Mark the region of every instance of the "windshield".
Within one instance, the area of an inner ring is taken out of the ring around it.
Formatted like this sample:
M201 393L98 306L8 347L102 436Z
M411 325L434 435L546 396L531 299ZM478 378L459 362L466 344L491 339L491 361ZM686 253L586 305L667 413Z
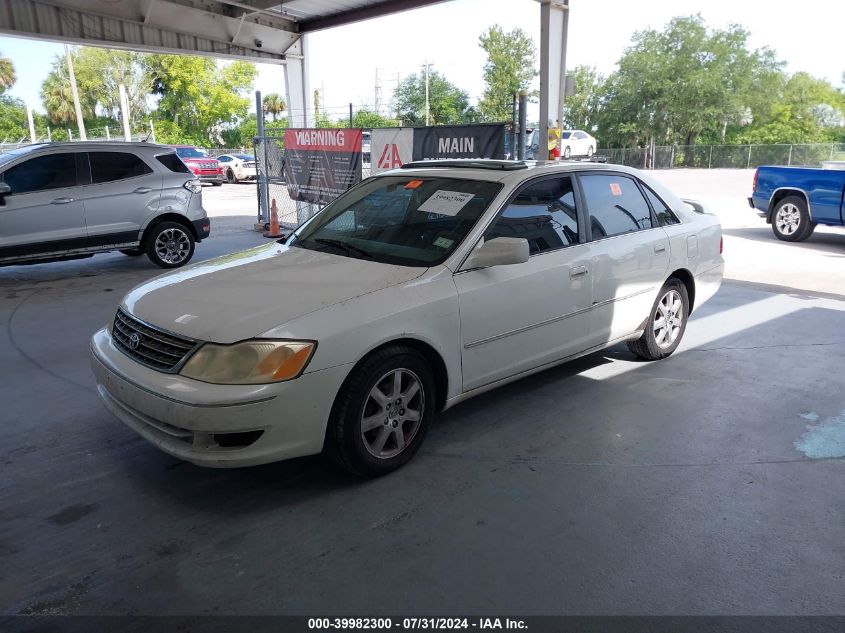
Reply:
M427 267L442 263L461 242L501 189L501 183L438 177L386 176L370 179L353 188L328 206L298 231L289 243L297 247L334 253L350 257L409 266Z
M184 158L204 158L208 156L205 153L193 147L177 147L176 150L177 155Z
M566 131L567 132L562 132L561 137L563 139L568 139L572 136L572 132Z

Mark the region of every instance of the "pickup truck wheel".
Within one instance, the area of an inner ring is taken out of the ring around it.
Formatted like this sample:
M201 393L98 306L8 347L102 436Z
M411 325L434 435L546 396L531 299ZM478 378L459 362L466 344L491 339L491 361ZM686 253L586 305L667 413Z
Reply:
M686 286L679 280L675 278L670 278L661 289L651 311L645 330L639 339L627 343L629 350L642 359L652 361L667 357L675 351L680 343L685 331L689 309L689 301Z
M412 458L421 445L434 414L435 388L433 373L426 359L414 349L398 344L378 351L363 360L352 372L337 396L326 433L325 454L343 469L360 476L375 477L386 474L402 466Z
M164 221L150 228L145 243L146 252L150 260L155 264L163 268L178 268L189 262L194 253L195 241L191 231L185 225L171 221Z
M805 240L813 233L815 226L810 217L805 200L799 196L788 196L778 202L772 213L772 229L775 236L782 241L796 242Z

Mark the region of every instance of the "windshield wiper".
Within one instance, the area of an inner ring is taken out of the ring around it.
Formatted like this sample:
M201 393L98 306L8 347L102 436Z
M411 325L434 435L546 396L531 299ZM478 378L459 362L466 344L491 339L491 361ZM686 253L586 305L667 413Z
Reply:
M311 241L321 244L345 250L349 254L356 254L362 256L367 259L373 259L373 255L370 253L360 248L338 239L324 238L315 238Z

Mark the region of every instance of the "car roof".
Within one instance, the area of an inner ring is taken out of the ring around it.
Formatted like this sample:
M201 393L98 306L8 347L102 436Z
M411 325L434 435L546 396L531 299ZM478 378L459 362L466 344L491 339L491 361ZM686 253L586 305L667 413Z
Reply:
M125 149L129 148L138 149L153 149L169 151L173 149L171 147L159 144L144 142L108 141L68 141L61 142L38 143L22 147L14 151L22 153L26 152L53 149L72 149L76 150L107 149Z
M642 177L642 172L633 168L615 164L574 161L548 161L481 159L450 159L448 160L431 160L408 163L399 169L383 172L378 175L427 176L442 176L503 182L519 182L535 176L540 176L546 173L561 173L579 171L619 171Z

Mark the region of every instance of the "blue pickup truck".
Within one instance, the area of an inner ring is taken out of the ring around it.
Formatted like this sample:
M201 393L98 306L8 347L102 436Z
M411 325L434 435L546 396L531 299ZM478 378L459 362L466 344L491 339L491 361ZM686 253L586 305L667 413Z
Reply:
M817 224L836 226L845 226L845 165L832 163L824 168L760 166L754 174L753 195L748 198L749 204L771 225L775 236L781 240L795 242L807 239L813 232Z

